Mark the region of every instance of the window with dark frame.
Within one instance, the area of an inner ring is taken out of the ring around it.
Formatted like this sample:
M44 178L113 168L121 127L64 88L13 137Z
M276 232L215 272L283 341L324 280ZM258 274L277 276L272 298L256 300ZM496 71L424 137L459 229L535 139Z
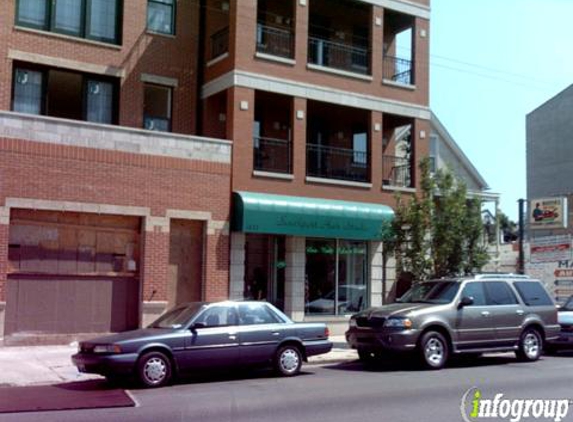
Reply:
M172 88L164 86L151 84L144 84L144 128L148 130L160 131L167 132L171 132L172 100Z
M112 78L108 78L57 69L53 69L36 66L17 65L14 70L12 107L13 111L29 114L42 115L107 124L117 124L117 84Z
M17 0L16 15L16 25L42 30L98 41L115 44L121 44L121 21L123 6L123 0Z
M175 26L176 6L174 0L148 0L147 15L147 29L152 32L169 35L175 35Z

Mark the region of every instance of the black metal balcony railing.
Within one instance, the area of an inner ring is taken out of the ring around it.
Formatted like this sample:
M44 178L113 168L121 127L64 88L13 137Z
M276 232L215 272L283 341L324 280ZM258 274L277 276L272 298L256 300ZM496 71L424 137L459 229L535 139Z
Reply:
M318 145L314 144L307 144L307 176L359 182L369 182L368 153L351 149Z
M411 85L413 82L412 61L395 57L389 56L384 56L383 63L383 78L394 82Z
M278 173L291 174L292 172L291 161L291 142L288 140L272 138L256 137L253 138L254 148L254 169L260 171L273 172Z
M410 159L404 157L390 156L384 155L382 165L383 185L398 187L411 187L412 183L411 170L412 168Z
M268 26L261 24L257 24L257 51L263 53L286 58L294 58L294 35L292 30Z
M309 39L309 62L312 64L363 74L368 74L370 70L369 61L370 63L370 57L368 49L331 41L310 36Z
M225 27L211 35L211 59L216 58L228 52L229 42L229 28Z

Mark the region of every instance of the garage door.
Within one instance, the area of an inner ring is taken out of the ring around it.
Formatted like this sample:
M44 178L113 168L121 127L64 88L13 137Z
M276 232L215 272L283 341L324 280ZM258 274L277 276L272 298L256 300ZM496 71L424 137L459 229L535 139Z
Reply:
M82 213L69 213L22 210L11 210L9 248L9 268L5 324L5 334L24 333L52 334L93 333L125 330L138 327L139 311L139 245L140 221L137 217L110 216Z

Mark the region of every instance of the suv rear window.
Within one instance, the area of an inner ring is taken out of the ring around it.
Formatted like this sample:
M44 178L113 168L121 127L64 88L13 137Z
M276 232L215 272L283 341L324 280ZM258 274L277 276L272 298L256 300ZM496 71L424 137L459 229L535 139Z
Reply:
M517 304L517 300L513 292L506 282L491 282L487 281L489 282L485 282L485 286L488 298L488 305L512 305Z
M526 305L531 306L537 306L554 305L551 299L544 288L539 282L527 281L521 281L519 282L514 282L514 286L515 286L521 298Z

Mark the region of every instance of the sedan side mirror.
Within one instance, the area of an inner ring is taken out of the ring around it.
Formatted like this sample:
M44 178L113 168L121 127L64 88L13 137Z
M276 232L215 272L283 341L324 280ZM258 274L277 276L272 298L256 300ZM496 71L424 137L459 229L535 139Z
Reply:
M191 331L195 331L197 329L201 329L206 327L207 325L203 322L196 322L192 324L190 328Z
M466 306L469 306L474 304L474 300L473 297L465 296L463 297L462 297L458 307L460 309Z

